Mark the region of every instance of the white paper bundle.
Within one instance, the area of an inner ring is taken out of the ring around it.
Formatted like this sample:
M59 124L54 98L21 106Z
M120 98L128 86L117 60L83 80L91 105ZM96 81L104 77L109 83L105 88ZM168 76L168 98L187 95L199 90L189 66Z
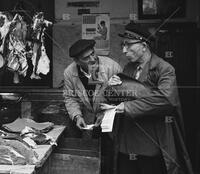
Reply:
M101 124L102 132L112 132L114 120L116 111L114 110L117 108L113 108L113 109L106 110L104 116L104 117Z

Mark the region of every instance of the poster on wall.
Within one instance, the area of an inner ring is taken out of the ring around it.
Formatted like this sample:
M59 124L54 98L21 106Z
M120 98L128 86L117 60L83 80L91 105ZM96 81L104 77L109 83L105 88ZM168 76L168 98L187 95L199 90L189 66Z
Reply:
M93 39L97 42L96 43L95 47L97 54L102 55L107 55L109 54L110 46L110 17L108 13L96 13L94 14L86 14L82 15L82 39Z

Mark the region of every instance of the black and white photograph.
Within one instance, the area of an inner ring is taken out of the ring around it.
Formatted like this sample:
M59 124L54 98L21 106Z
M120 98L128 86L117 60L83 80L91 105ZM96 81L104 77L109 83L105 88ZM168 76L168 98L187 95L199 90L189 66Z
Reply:
M194 0L0 0L0 174L200 174L200 128L199 124L200 106L200 0Z

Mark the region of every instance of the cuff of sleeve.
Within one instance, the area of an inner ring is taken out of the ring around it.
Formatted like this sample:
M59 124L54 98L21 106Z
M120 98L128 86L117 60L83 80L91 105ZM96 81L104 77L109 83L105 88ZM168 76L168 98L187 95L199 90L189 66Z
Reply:
M128 103L124 101L123 104L124 102L124 112L125 114L127 109L126 108L126 103Z
M82 116L82 113L78 108L77 111L70 113L69 114L71 119L73 120L75 116L80 115Z
M127 102L124 102L124 115L129 116L129 113L127 111Z

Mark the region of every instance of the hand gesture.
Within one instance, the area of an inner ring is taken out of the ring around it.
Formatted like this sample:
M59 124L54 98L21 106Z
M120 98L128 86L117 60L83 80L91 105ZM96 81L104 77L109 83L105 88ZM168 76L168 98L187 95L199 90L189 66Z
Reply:
M100 103L100 108L101 110L105 110L112 109L116 107L115 105L111 105L103 103Z
M124 102L121 102L120 104L116 106L116 113L124 113Z
M86 124L84 120L81 116L78 116L76 122L76 126L80 129L84 129L82 128L86 127Z
M102 110L114 109L115 108L116 113L123 113L124 111L124 102L121 102L119 105L115 106L116 105L111 105L103 103L100 104L101 111Z
M104 111L99 111L96 116L96 120L94 124L94 127L99 127L101 124L104 117Z
M115 75L114 75L109 79L108 84L109 86L120 85L122 82L119 76Z

